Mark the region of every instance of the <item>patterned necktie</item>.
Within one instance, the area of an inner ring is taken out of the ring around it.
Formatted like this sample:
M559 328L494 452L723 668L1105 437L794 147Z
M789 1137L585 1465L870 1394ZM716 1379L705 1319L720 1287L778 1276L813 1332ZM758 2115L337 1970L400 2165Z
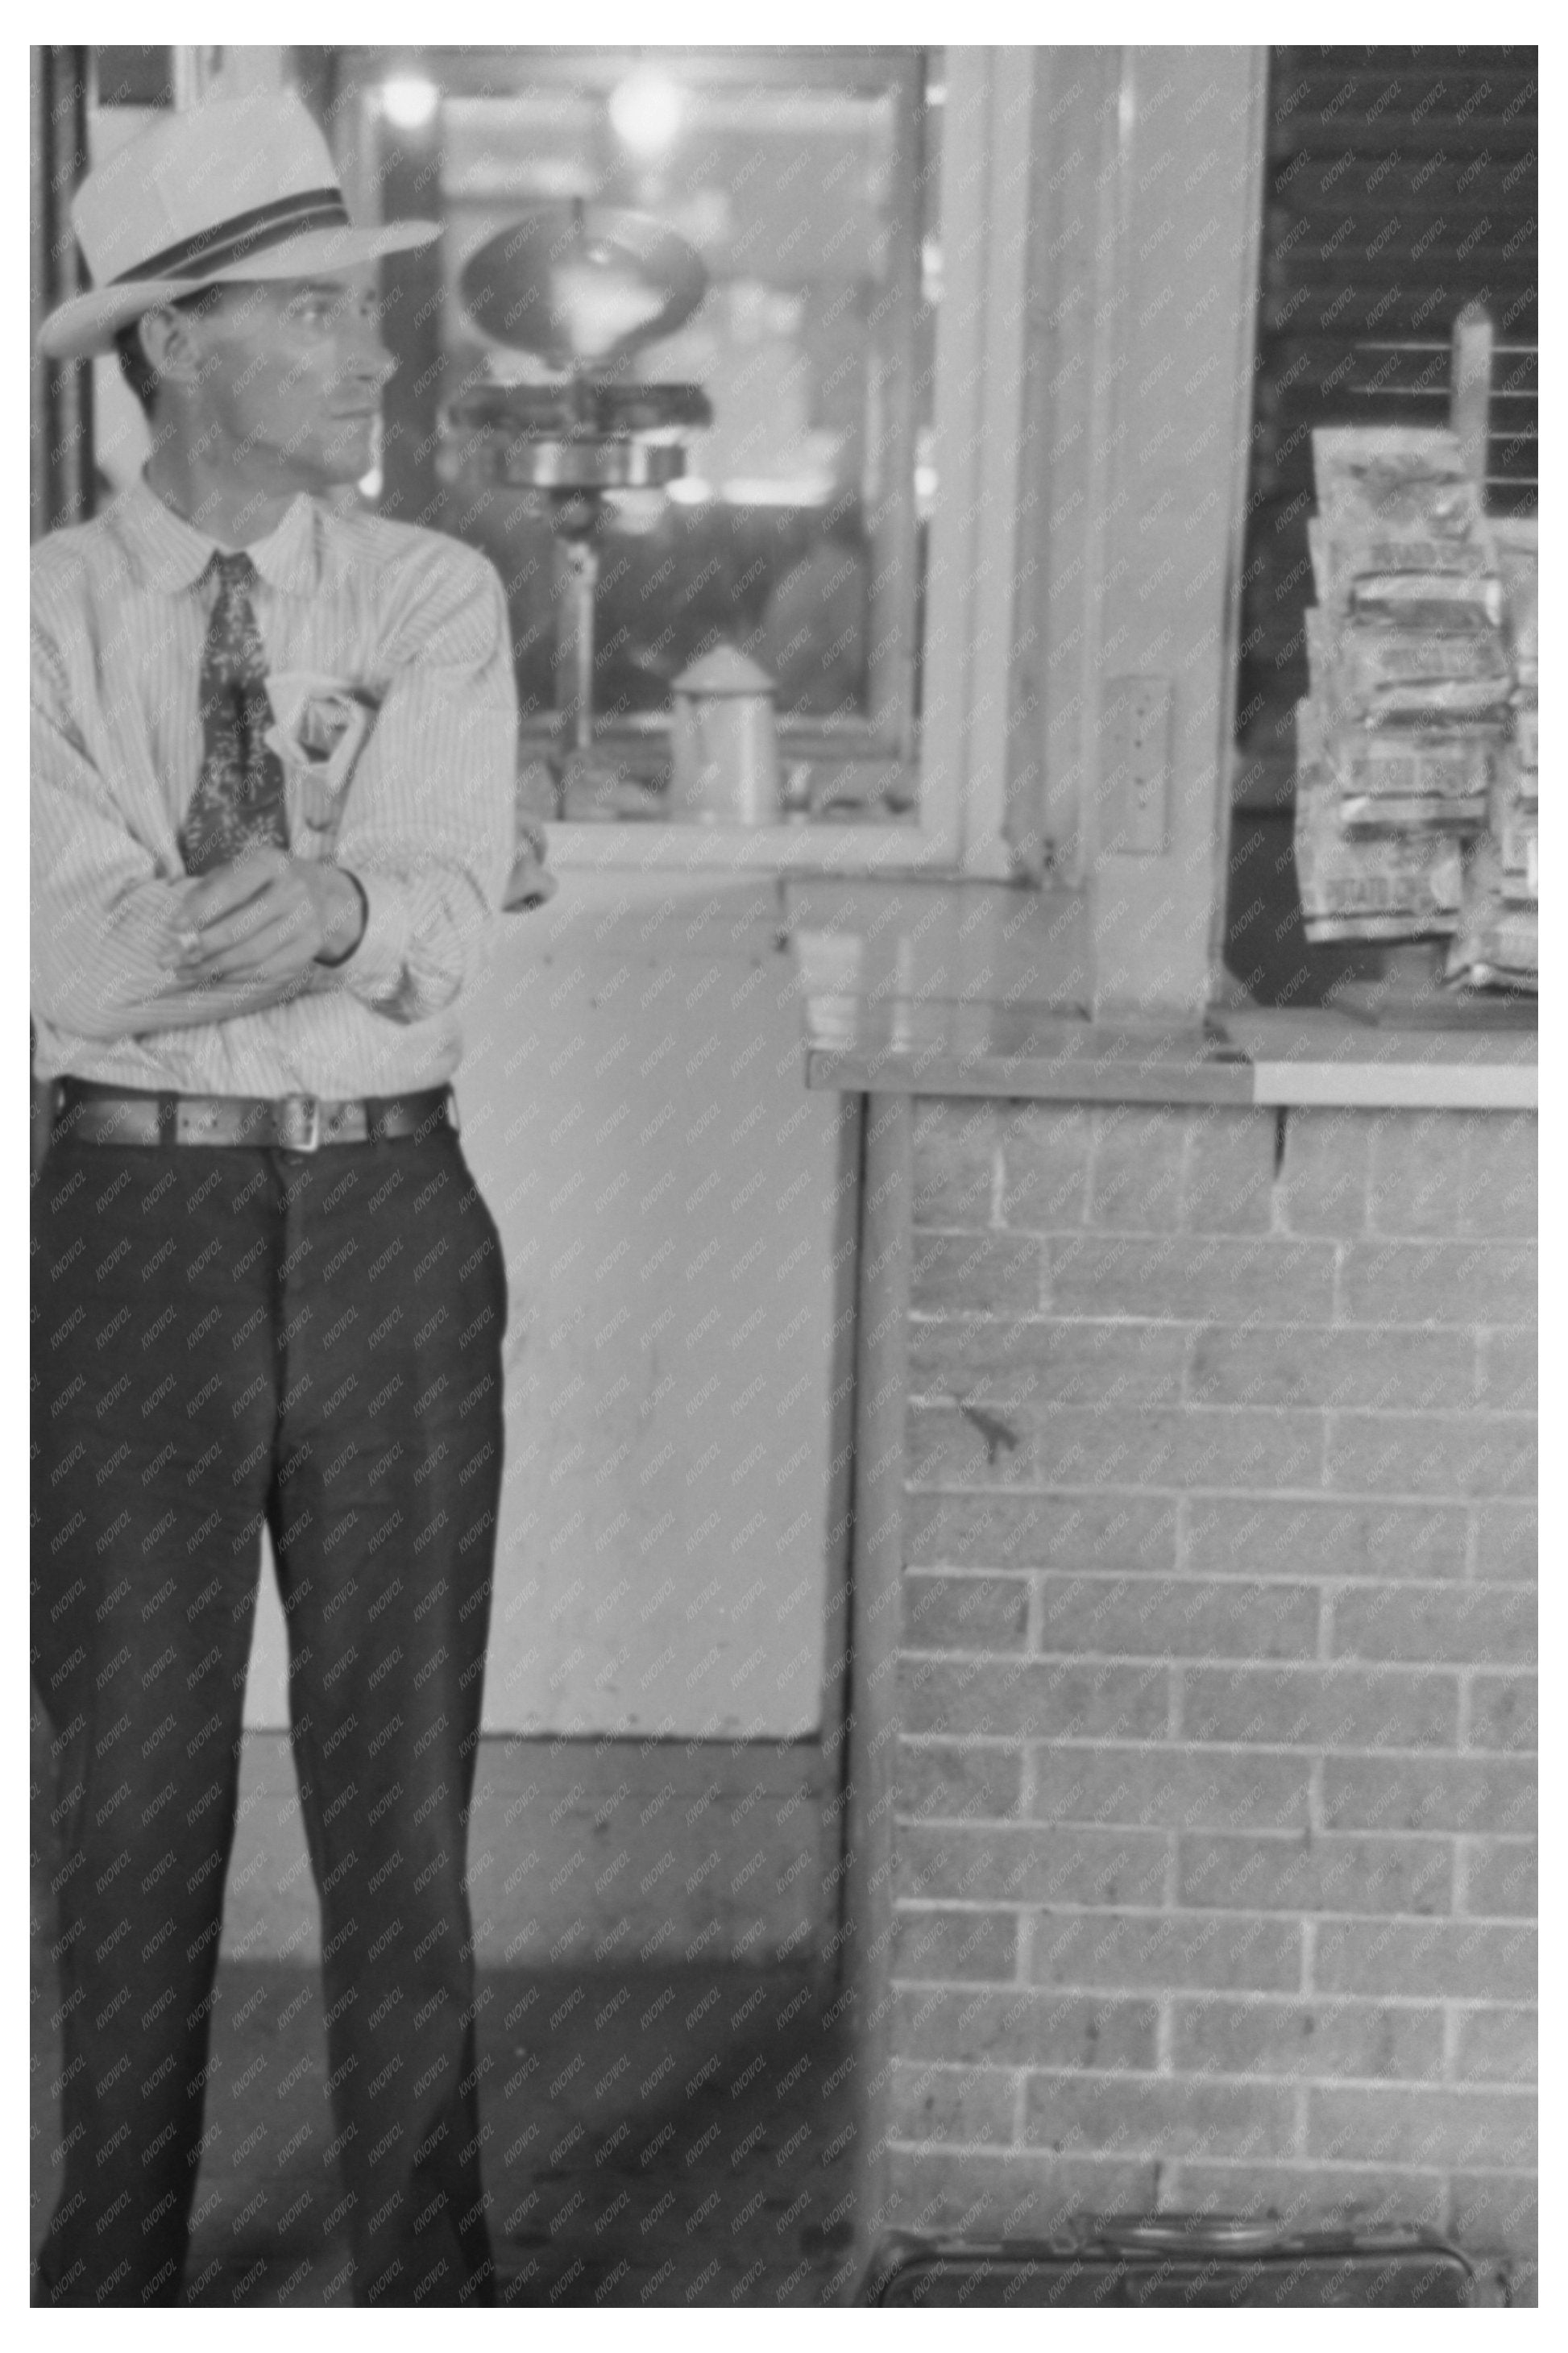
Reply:
M262 740L272 716L265 688L266 663L249 596L256 570L247 554L216 552L208 568L216 577L217 592L203 650L199 693L204 744L201 771L178 839L185 870L195 875L234 861L248 849L264 846L289 848L282 765Z

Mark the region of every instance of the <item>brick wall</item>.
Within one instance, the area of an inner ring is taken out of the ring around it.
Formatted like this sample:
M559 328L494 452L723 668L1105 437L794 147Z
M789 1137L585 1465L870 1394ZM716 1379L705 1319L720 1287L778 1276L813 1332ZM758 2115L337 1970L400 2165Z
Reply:
M1070 2210L1198 2207L1431 2222L1528 2272L1534 2184L1534 1120L1512 1115L934 1103L917 1104L889 2072L889 2218L910 2227L1026 2232Z

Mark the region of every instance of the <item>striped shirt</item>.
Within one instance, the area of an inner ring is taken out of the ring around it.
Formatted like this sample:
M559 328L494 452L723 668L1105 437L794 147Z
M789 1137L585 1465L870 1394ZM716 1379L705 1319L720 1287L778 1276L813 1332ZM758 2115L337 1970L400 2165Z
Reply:
M162 954L187 883L176 837L203 759L197 681L216 581L205 576L216 543L164 505L141 479L94 520L44 538L32 556L32 990L38 1073L198 1094L379 1096L443 1083L459 1060L461 1004L490 945L513 853L517 714L508 617L501 584L487 559L449 537L366 514L342 515L301 493L271 534L248 548L258 574L252 601L269 674L303 673L355 691L374 712L336 808L335 848L300 821L305 781L288 763L291 849L300 856L331 854L363 884L369 912L361 944L341 966L312 965L299 996L249 1011L239 990L195 992L168 971Z

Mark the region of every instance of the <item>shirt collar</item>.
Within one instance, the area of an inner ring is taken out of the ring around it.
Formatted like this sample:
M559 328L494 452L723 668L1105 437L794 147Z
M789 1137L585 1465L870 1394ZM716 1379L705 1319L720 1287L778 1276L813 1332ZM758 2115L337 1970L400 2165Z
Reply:
M116 503L116 519L135 559L152 585L173 595L191 586L202 576L220 543L174 512L139 474ZM318 584L319 562L316 513L310 497L301 491L270 534L247 547L261 579L270 587L300 596L312 595Z

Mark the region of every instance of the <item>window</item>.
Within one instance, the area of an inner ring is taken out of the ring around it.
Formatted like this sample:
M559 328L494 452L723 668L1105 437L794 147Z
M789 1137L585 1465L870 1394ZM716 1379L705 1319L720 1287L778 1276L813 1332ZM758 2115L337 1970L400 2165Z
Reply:
M773 679L785 807L799 824L829 829L847 819L898 830L919 826L923 586L936 483L934 427L942 53L910 49L515 49L339 52L334 122L357 215L440 216L440 245L384 265L388 338L398 358L376 497L384 512L455 532L491 556L508 589L526 749L540 797L560 783L546 763L571 701L570 596L547 496L495 480L481 441L451 423L450 402L479 381L542 382L545 364L484 336L461 299L461 270L484 242L535 207L622 207L657 216L696 248L708 273L707 295L683 325L633 355L637 381L700 386L712 422L681 433L687 470L665 490L608 493L599 536L593 678L595 741L647 786L654 814L668 784L672 682L695 658L725 641L741 649Z
M1315 599L1306 527L1313 506L1310 428L1322 425L1457 423L1454 396L1462 367L1455 330L1471 302L1485 308L1496 343L1486 392L1486 505L1497 516L1534 512L1537 297L1537 57L1533 47L1300 47L1271 50L1258 327L1244 554L1226 964L1259 1002L1321 1003L1346 980L1377 977L1387 958L1374 945L1309 946L1303 942L1292 848L1296 762L1294 708L1307 689L1305 610Z

